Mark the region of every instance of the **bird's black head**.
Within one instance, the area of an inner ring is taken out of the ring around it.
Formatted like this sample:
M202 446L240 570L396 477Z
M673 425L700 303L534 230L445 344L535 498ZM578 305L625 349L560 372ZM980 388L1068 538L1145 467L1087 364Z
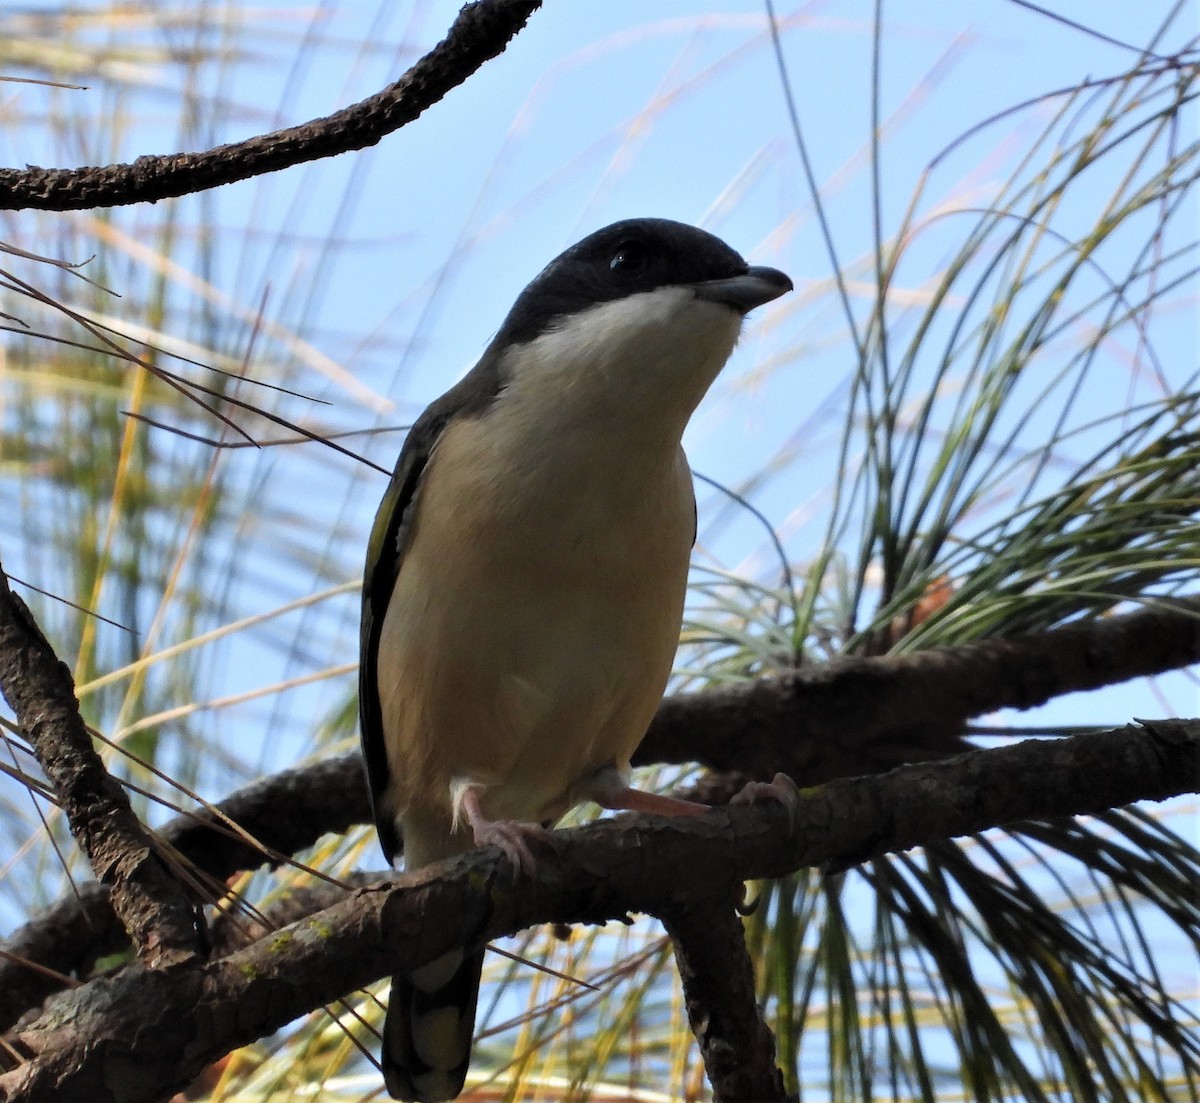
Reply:
M735 281L753 271L762 285L751 292L708 295L743 312L791 288L790 279L772 269L750 269L744 258L717 237L695 227L670 220L645 218L620 221L590 235L554 259L521 293L493 342L493 347L529 342L563 319L597 305L667 286L710 284L713 289L730 286L713 281Z

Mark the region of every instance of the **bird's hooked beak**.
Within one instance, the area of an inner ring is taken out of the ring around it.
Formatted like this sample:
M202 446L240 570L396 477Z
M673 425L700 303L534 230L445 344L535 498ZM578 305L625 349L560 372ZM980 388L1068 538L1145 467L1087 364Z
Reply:
M790 278L782 272L770 267L755 266L736 276L694 284L693 289L697 298L726 305L743 314L792 290L793 284Z

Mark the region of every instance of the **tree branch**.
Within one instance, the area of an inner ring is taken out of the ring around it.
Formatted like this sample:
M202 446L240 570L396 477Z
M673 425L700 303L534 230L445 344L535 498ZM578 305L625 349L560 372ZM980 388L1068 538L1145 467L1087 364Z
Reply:
M71 830L101 884L108 887L111 904L141 958L150 967L165 967L185 962L201 951L193 906L160 857L154 840L134 815L124 790L108 773L93 746L79 712L70 671L57 658L23 601L12 592L0 567L0 687L48 780L52 783Z
M483 63L502 52L542 0L478 0L463 7L444 40L395 83L371 97L327 117L199 153L139 157L133 164L65 170L36 168L0 170L0 209L69 210L148 202L202 191L311 160L370 146L416 118L477 70Z
M325 833L342 833L371 819L360 755L354 754L322 760L269 776L239 790L214 807L178 815L157 832L161 842L185 862L219 882L240 871L278 864L278 856L290 856L314 844ZM110 906L106 892L86 883L71 895L33 915L2 944L6 957L0 957L0 1033L12 1026L23 1013L63 986L54 976L29 967L28 962L61 975L87 975L98 958L124 950L128 941Z
M660 916L672 942L683 986L689 1022L699 1045L713 1092L714 1103L787 1103L782 1075L776 1064L774 1037L764 1019L756 995L753 966L745 942L743 926L735 908L736 896L725 896L671 909Z
M1200 598L1160 602L1137 612L1084 621L1034 636L988 641L894 656L846 658L755 683L667 697L635 759L638 764L702 762L764 778L781 769L807 785L858 774L884 771L905 762L934 760L969 748L959 733L970 718L1000 707L1029 707L1062 694L1162 672L1200 661ZM314 844L320 836L371 820L359 755L352 754L297 767L256 782L219 803L220 816L206 810L178 817L161 831L164 841L217 880L271 860L263 851L222 824L225 816L266 847L289 856ZM103 898L84 890L79 900L69 897L32 918L3 945L7 953L63 974L85 974L96 957L121 949L124 938ZM0 959L0 1031L58 987L54 980L13 961Z
M38 1006L52 993L64 987L63 977L87 976L98 957L128 947L128 937L113 911L106 887L93 881L77 887L76 892L35 913L4 942L0 965L0 1032L6 1031L27 1011Z
M1062 740L1030 740L1014 746L972 752L944 762L909 766L878 777L844 779L803 793L795 810L772 804L720 809L686 821L626 816L558 834L556 848L542 856L535 876L517 876L495 848L477 849L453 863L435 865L387 884L372 886L227 958L167 973L136 966L53 998L41 1019L18 1036L33 1058L0 1077L0 1101L26 1103L52 1098L67 1103L151 1103L179 1089L215 1059L383 976L414 968L460 945L475 945L546 922L601 923L637 911L662 916L733 891L741 880L782 876L806 865L847 865L879 854L1026 819L1094 813L1138 800L1157 800L1192 791L1200 779L1200 721L1164 721Z
M336 883L319 881L286 890L271 904L254 908L250 915L239 909L230 909L212 923L213 956L224 957L279 929L333 905L355 890L388 878L395 879L398 875L377 870L369 872L354 871Z
M961 733L970 719L1001 708L1028 709L1066 693L1099 687L1200 663L1200 598L1158 599L1135 612L1082 621L1036 634L877 657L846 657L781 676L665 699L634 759L637 764L699 762L717 771L736 771L764 779L781 770L806 785L962 752L969 746Z

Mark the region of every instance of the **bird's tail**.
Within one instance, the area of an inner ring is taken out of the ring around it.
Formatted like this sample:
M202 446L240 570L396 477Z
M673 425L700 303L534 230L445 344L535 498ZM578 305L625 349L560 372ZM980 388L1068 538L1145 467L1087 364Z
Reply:
M468 1068L484 951L456 949L412 972L394 975L384 1026L382 1064L387 1088L392 1098L420 1103L441 1103L455 1098L462 1090Z

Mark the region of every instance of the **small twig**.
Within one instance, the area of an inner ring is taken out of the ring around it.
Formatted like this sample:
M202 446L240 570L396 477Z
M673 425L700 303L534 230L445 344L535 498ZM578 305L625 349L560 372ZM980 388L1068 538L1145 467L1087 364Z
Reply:
M135 816L120 785L108 773L90 739L80 715L70 672L58 659L24 602L13 593L0 567L0 688L47 778L51 781L75 839L88 857L97 879L109 889L111 904L145 965L161 968L194 959L201 950L194 909L158 855L154 840Z

